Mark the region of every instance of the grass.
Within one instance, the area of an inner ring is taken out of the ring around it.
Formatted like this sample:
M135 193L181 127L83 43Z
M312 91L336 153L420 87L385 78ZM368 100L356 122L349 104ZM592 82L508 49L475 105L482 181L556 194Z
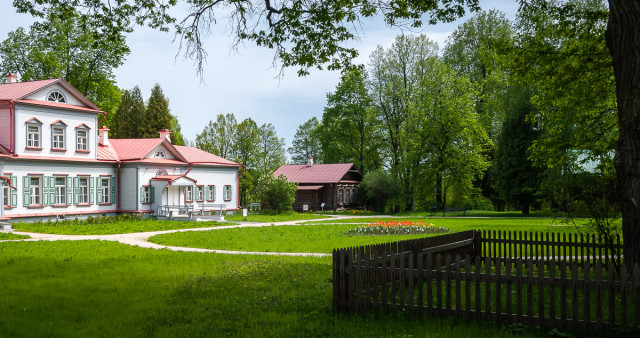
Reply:
M130 337L208 337L231 336L261 337L266 336L289 337L402 337L411 336L468 337L509 337L513 328L502 328L494 324L450 319L431 319L402 312L388 315L369 313L361 315L333 313L331 303L332 295L330 258L237 256L152 250L110 242L90 241L61 241L57 242L16 242L0 243L0 267L4 283L0 291L0 331L2 336L55 337L119 336ZM517 327L517 331L525 337L541 333Z
M31 237L27 235L21 235L10 233L0 232L0 240L11 240L26 239Z
M272 215L268 214L250 214L245 218L240 214L236 214L229 216L225 216L225 220L232 221L261 222L262 223L283 222L286 221L309 220L324 219L329 217L310 213L302 213L290 212L288 213L276 214Z
M525 217L523 218L540 217L546 218L557 217L562 218L566 217L566 213L552 210L535 210L526 215L519 211L494 211L472 210L466 210L464 213L455 211L447 212L445 217L455 216L456 217ZM406 211L404 212L397 213L393 215L396 216L429 217L437 216L442 217L442 210L432 215L430 211Z
M198 222L176 221L162 221L150 219L144 219L142 220L131 220L112 223L94 224L77 224L35 223L15 223L11 225L15 230L29 232L42 233L72 235L92 235L115 234L156 231L191 228L214 227L224 225L230 225L236 223L212 222Z
M210 249L252 251L263 252L306 252L331 253L334 248L350 247L423 237L426 235L399 235L367 236L345 235L349 230L370 222L375 219L315 221L310 224L291 226L275 226L248 228L223 229L200 232L192 232L165 234L151 237L150 241L160 244L176 246L194 247ZM449 219L427 219L438 227L448 227L451 233L473 229L492 230L550 231L572 233L577 232L574 226L559 226L554 219L533 218L519 219L461 219L453 218ZM424 221L424 219L416 219L413 221Z

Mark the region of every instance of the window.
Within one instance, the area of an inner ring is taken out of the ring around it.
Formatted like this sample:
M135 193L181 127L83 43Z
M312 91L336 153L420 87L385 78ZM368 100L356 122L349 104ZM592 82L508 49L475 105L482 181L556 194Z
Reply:
M39 148L41 147L40 138L40 132L41 130L40 125L33 124L29 124L28 126L27 124L27 147L34 148Z
M338 203L340 204L344 204L344 191L341 187L338 191Z
M159 169L156 174L156 176L163 176L168 175L167 171L164 169Z
M55 197L54 204L61 205L67 204L66 203L66 177L55 177L55 192L54 190Z
M158 150L157 150L155 154L155 158L165 158L166 156L164 151L160 149Z
M29 182L30 204L33 205L42 205L42 177L38 177L30 176L29 178Z
M140 192L140 199L143 204L153 203L154 198L153 197L154 191L153 187L149 186L142 186Z
M86 204L90 203L89 200L89 178L87 177L80 177L78 181L78 188L79 186L78 195L78 203L81 204Z
M350 189L345 189L345 204L349 204L351 202L350 195Z
M223 193L223 197L225 201L228 201L232 199L231 186L229 185L225 185L224 188Z
M4 183L3 188L3 205L4 207L11 206L10 201L10 188L8 183L4 182ZM4 181L0 181L1 182L3 182Z
M215 185L210 185L208 190L207 193L208 193L207 200L210 201L214 201L216 198Z
M193 200L193 186L187 186L185 190L185 200L188 202L192 202Z
M66 100L64 95L62 92L55 90L51 92L50 92L47 97L47 101L62 103L66 103Z
M204 186L196 186L197 191L197 200L200 201L204 201Z
M76 150L81 151L88 151L88 130L84 129L78 129L76 133L77 137L76 148Z
M65 128L62 126L53 126L52 129L52 148L57 149L65 149Z
M112 203L111 198L111 184L110 186L111 178L109 177L101 177L99 180L100 184L99 185L99 196L102 198L98 198L98 203L104 203L102 204Z

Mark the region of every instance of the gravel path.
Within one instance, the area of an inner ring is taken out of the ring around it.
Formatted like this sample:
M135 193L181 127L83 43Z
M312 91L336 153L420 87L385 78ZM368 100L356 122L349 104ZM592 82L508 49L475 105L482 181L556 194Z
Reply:
M288 256L311 256L318 257L331 256L331 254L325 253L307 253L255 252L207 249L197 248L169 246L153 243L148 241L150 237L161 234L192 231L200 231L219 230L235 228L260 227L273 226L297 225L314 220L299 220L295 221L275 222L260 223L252 222L242 222L237 225L220 226L203 228L182 229L148 232L120 234L98 235L69 235L49 234L15 231L12 233L22 235L27 235L32 237L28 239L0 241L0 242L17 241L49 241L72 240L94 240L113 241L129 245L155 249L166 249L174 251L197 252L207 252L223 254L271 255ZM333 216L332 214L333 219L360 218L381 217L379 216Z

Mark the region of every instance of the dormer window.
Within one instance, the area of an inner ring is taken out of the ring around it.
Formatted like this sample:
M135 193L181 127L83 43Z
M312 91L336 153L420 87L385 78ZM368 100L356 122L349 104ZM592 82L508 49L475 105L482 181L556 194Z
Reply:
M55 102L60 103L66 103L66 100L64 95L62 92L55 90L49 93L47 97L47 101Z
M57 121L53 123L52 122L51 127L52 142L51 144L53 150L66 150L66 125L61 121Z
M42 146L41 141L41 135L42 127L41 129L42 124L39 120L35 118L30 118L26 123L26 147L33 149L41 149Z
M154 157L157 158L166 158L166 155L164 151L160 149L158 150L157 150Z
M81 152L88 152L89 150L88 139L89 141L89 128L84 124L82 124L76 127L76 151Z

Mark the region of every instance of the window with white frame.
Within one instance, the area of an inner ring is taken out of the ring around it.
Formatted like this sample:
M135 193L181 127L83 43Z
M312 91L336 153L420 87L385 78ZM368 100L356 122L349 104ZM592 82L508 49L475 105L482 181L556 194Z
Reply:
M215 190L216 186L214 185L209 185L209 188L207 192L208 193L207 200L210 201L214 201L216 197L216 193Z
M190 202L193 201L193 186L186 186L185 193L185 200Z
M34 148L40 148L41 146L41 125L36 123L28 123L27 126L27 147Z
M67 194L66 187L66 177L55 177L55 192L54 190L55 198L54 203L59 205L63 205L66 204L66 198Z
M149 186L142 186L141 189L141 203L150 203L151 201L151 187Z
M111 193L110 195L111 189L111 184L110 186L111 178L109 177L101 177L100 180L100 184L99 188L101 192L102 198L99 202L100 203L112 203L111 198Z
M223 197L225 201L231 200L232 198L231 186L229 185L225 185L224 188L223 193Z
M52 148L57 149L65 149L65 130L66 128L62 125L56 125L52 126Z
M42 179L44 179L40 176L30 176L29 178L29 182L30 204L33 205L41 205L42 203Z
M10 201L10 187L8 183L6 182L4 182L3 189L3 206L8 207L6 206L11 206ZM2 182L1 180L0 183Z
M88 130L83 128L81 129L77 129L76 134L76 150L81 151L87 151L88 149Z
M66 103L66 100L64 95L62 92L55 90L49 93L47 97L47 101L55 102L60 103Z
M201 185L196 187L197 189L197 200L200 201L204 201L204 186Z
M89 178L87 177L80 177L78 181L78 203L81 204L86 204L90 203L89 200Z

